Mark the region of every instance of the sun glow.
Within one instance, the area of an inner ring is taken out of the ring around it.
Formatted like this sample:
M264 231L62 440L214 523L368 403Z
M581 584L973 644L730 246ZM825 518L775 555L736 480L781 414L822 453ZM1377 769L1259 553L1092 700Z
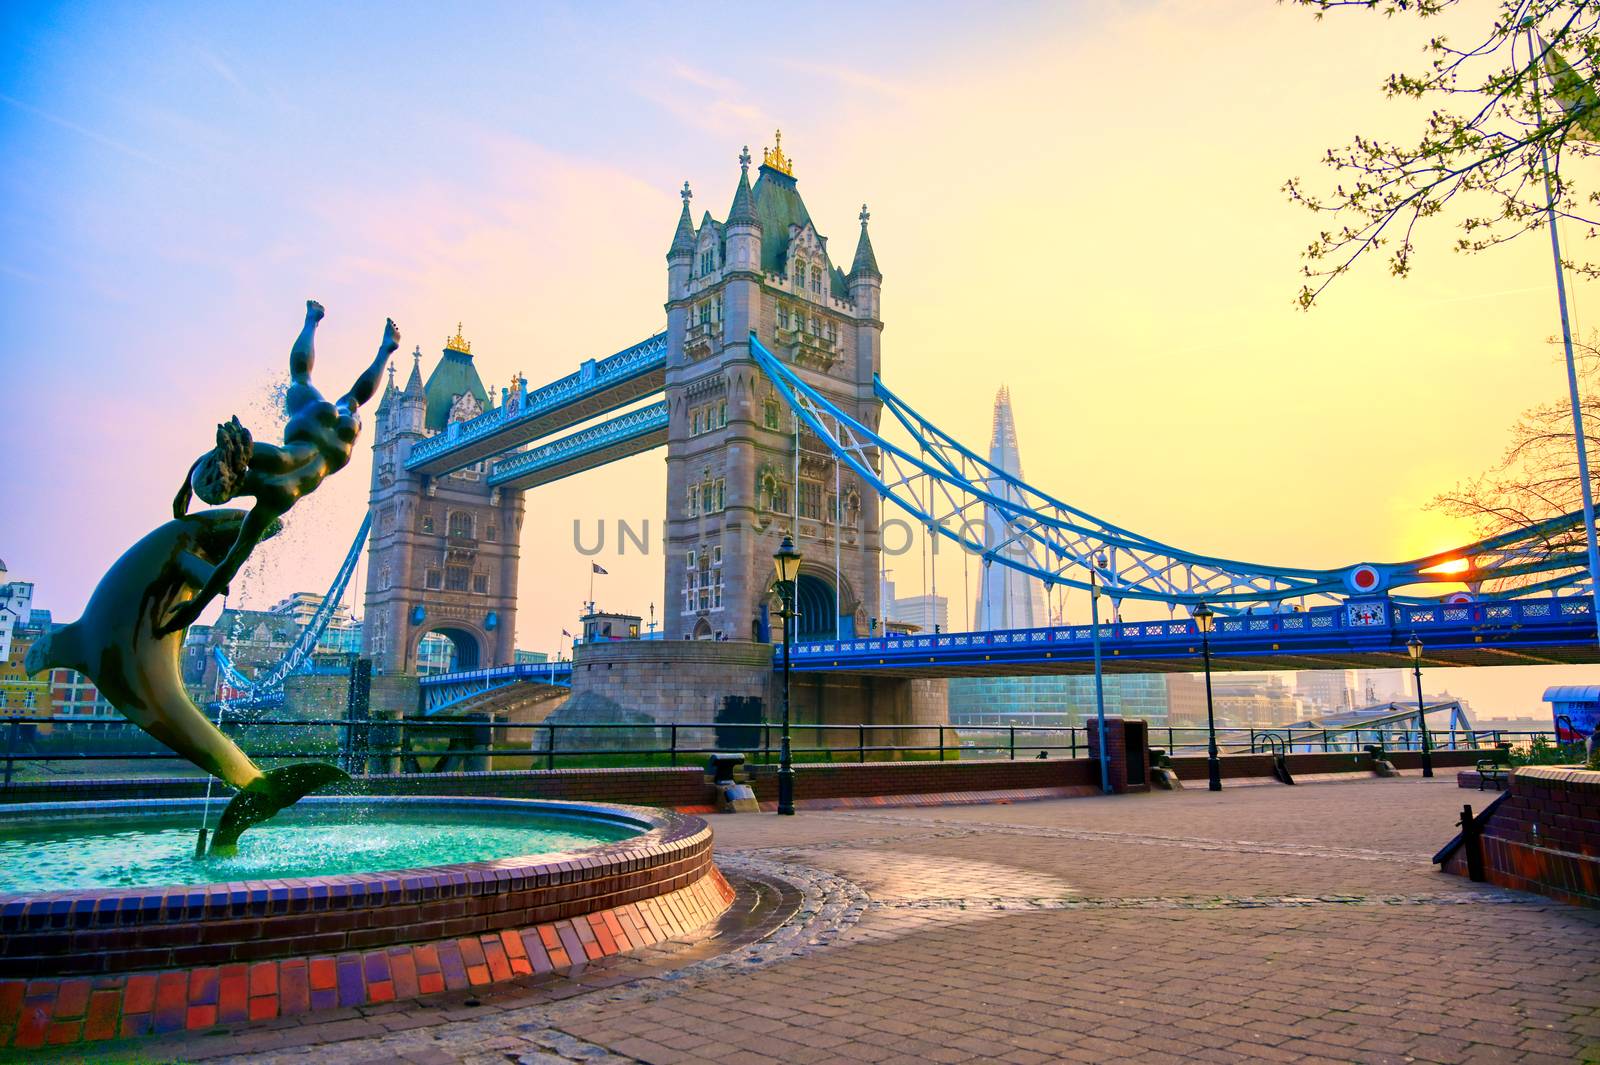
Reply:
M1458 574L1468 571L1471 567L1470 559L1458 558L1444 561L1421 572L1429 574Z

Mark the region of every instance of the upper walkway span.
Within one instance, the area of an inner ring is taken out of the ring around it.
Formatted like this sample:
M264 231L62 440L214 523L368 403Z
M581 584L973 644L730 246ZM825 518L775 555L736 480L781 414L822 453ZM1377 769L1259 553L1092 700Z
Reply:
M585 361L578 370L542 387L528 389L524 386L504 403L468 420L450 423L444 431L414 446L405 464L408 471L439 477L477 462L503 455L529 443L655 395L664 388L667 351L667 333L661 332L606 358Z

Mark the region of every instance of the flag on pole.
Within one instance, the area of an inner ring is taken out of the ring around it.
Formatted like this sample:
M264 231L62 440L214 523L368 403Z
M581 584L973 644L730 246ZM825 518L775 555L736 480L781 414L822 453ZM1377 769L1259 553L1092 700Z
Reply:
M1573 119L1569 134L1579 140L1600 140L1600 97L1593 84L1572 67L1558 52L1540 37L1539 41L1545 53L1545 64L1551 85L1551 94L1568 118Z
M592 563L592 574L608 575L608 571L597 563Z
M575 638L572 633L565 629L562 629L562 635L569 638Z

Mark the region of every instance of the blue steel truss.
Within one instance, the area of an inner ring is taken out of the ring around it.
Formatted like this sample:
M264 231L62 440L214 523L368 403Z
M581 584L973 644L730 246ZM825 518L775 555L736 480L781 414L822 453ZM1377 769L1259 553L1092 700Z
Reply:
M494 464L487 479L491 486L526 487L551 481L664 444L668 425L668 409L665 401L652 404L545 444L523 451Z
M423 677L420 682L423 714L427 716L452 712L458 708L475 705L515 686L534 684L543 685L553 690L571 688L572 666L571 661L527 663L452 673L435 674Z
M604 359L584 361L580 369L552 383L531 390L471 419L450 423L443 432L415 445L406 460L407 470L426 468L440 474L503 449L492 438L517 436L517 429L528 428L556 413L571 409L577 414L568 424L608 412L659 391L662 383L653 375L664 375L668 348L665 331ZM632 389L622 387L637 383L639 387Z
M247 677L236 668L222 646L215 647L214 654L221 673L229 686L238 690L240 694L228 702L250 704L270 702L280 697L284 680L291 674L311 671L315 649L344 594L359 559L371 526L370 509L364 516L358 531L318 609L295 641L275 664L253 677Z
M874 389L885 408L913 439L912 448L898 446L856 420L765 347L752 332L749 348L788 406L841 462L931 533L952 540L990 564L1002 564L1052 585L1088 590L1096 582L1112 600L1131 599L1190 606L1204 601L1231 611L1297 600L1301 606L1332 605L1357 595L1382 595L1403 587L1458 582L1479 591L1485 582L1512 582L1518 586L1500 594L1521 596L1556 590L1576 591L1587 581L1583 553L1549 548L1552 538L1582 524L1582 515L1573 513L1458 548L1402 562L1354 564L1327 569L1261 565L1185 551L1102 520L1048 494L997 467L938 428L875 378ZM1466 569L1438 567L1465 559Z

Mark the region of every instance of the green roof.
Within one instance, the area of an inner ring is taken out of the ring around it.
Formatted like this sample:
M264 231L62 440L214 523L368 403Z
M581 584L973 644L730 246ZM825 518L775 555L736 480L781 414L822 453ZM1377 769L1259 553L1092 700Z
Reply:
M426 406L425 425L431 431L440 431L446 426L454 397L469 391L485 409L488 404L488 397L474 364L471 354L446 347L440 361L430 375L425 387Z
M812 222L797 188L794 177L763 164L758 180L752 190L756 218L762 227L761 265L764 272L785 273L790 225L803 226ZM848 294L842 273L836 268L830 271L832 295L846 299Z

